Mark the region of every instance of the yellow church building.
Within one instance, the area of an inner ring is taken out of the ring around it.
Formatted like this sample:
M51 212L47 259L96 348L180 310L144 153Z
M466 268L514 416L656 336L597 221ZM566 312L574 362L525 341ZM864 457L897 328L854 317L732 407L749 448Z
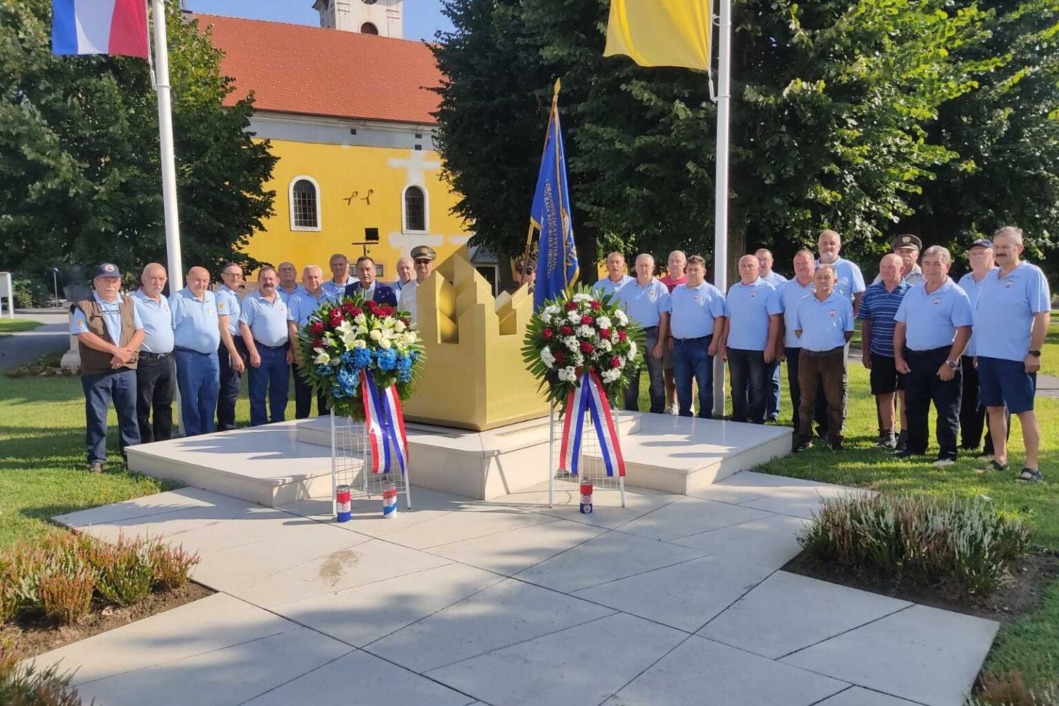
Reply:
M231 104L252 92L256 102L250 130L259 138L268 139L278 161L268 187L276 192L275 213L251 239L245 251L258 260L275 264L289 259L299 268L317 263L330 278L327 266L332 253L343 253L353 260L366 253L375 259L381 280L396 280L395 262L417 245L430 245L442 260L471 238L462 220L450 213L456 199L441 176L441 159L434 147L435 117L442 76L427 44L401 39L403 0L365 3L361 0L317 0L315 7L321 14L321 28L194 13L201 29L209 28L214 45L224 52L221 71L234 79L236 90L227 99Z

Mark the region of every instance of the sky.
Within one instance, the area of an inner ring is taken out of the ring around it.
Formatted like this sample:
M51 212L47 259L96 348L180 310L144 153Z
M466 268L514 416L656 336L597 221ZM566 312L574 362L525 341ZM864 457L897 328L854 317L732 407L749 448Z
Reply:
M213 14L319 26L319 14L312 9L313 0L185 0L185 7L192 11ZM441 13L442 0L404 0L404 35L406 39L433 39L437 30L451 30L451 25Z

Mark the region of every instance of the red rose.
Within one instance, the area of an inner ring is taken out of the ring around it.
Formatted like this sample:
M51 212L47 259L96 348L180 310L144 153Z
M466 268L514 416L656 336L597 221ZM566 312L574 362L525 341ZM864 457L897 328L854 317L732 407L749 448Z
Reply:
M322 322L317 321L312 323L310 330L312 334L318 336L324 333L325 327Z
M599 331L599 334L602 339L609 339L611 332L609 329L603 329Z
M350 301L345 302L341 307L344 312L348 314L353 315L353 310L357 307Z
M546 340L550 340L554 335L554 331L550 328L544 328L542 331L542 337Z
M568 336L572 335L572 328L568 326L562 326L560 329L560 334L563 336Z
M323 340L319 338L315 338L312 342L312 347L317 348L323 347Z
M577 308L577 303L572 300L566 302L565 307L565 311L571 311Z
M394 308L390 305L386 305L382 305L379 310L382 316L387 317L394 315Z
M554 356L556 363L561 364L565 361L565 355L564 351L560 350L555 352Z
M592 300L590 304L592 310L596 311L600 311L602 308L602 303L597 300Z
M619 331L618 336L620 342L625 342L627 339L627 335L625 331Z
M622 363L620 357L611 357L610 363L612 368L620 368Z
M590 343L586 341L580 344L580 348L583 353L588 354L592 353L595 347Z
M337 318L341 319L341 310L338 308L332 308L329 313L331 319Z
M363 309L359 307L354 306L351 308L349 313L353 316L357 316L362 314L363 313Z
M581 322L584 325L592 325L594 322L594 318L586 315L582 317Z

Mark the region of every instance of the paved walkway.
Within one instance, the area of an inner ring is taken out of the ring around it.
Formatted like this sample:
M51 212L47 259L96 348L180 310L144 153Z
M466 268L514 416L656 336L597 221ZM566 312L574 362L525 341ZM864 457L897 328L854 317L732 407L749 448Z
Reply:
M43 325L32 331L13 333L0 339L0 371L10 370L34 361L49 353L68 350L69 341L69 327L67 314L64 310L59 313L16 313L16 319L26 319L40 322Z
M737 706L959 706L980 668L998 627L996 623L808 579L778 569L800 551L795 536L823 498L853 491L840 487L744 472L691 497L630 490L626 510L616 506L616 493L597 492L595 513L579 515L576 490L558 492L554 509L546 508L544 488L484 503L415 488L415 510L401 507L395 519L381 519L379 501L355 500L353 521L339 525L330 520L330 501L309 500L281 509L264 508L200 490L183 489L56 518L105 539L123 533L165 537L202 556L194 576L219 594L44 655L38 661L79 669L74 679L83 697L108 706L143 704L271 705L305 703L554 706L659 704Z

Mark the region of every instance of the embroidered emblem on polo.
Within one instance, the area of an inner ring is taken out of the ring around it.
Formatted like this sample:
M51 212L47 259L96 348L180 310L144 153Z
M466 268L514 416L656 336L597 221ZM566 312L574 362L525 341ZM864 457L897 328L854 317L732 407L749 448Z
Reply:
M1006 282L1005 283L1005 288L1009 289L1013 287L1014 283L1014 282L1010 280Z
M939 306L942 302L941 298L934 298L932 302L934 306Z

